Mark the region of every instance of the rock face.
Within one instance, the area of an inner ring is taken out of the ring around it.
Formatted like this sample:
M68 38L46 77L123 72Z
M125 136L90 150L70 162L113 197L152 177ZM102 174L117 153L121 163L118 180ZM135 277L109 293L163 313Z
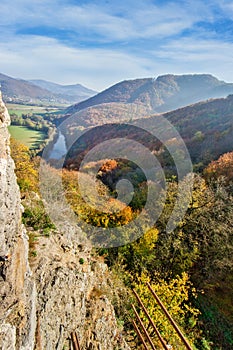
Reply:
M21 223L21 210L20 195L14 172L14 163L10 156L9 139L7 128L10 122L9 115L0 95L0 243L0 295L1 299L0 314L0 349L33 349L34 345L34 335L36 323L35 303L36 299L35 284L32 278L28 260L28 239L24 228Z
M62 350L63 348L72 349L71 344L71 333L76 331L81 349L100 349L104 350L123 349L128 349L117 326L114 310L108 298L111 292L108 284L109 274L107 266L97 258L93 257L87 247L77 243L66 242L65 238L58 234L50 238L42 237L39 240L37 246L37 256L33 261L32 266L36 280L38 295L37 299L38 303L37 308L38 315L37 332L36 336L38 345L37 350L44 349L48 350L53 349L57 349Z
M121 332L118 328L113 307L109 298L111 292L108 281L110 276L106 265L96 257L92 257L90 244L79 241L75 235L57 233L49 237L40 236L36 245L37 256L30 259L30 267L28 256L28 237L25 229L21 222L21 208L20 195L14 172L14 163L10 156L8 126L10 122L9 115L0 97L0 244L0 295L1 299L0 310L0 350L32 350L73 349L70 334L76 332L81 349L97 350L129 349L122 337Z

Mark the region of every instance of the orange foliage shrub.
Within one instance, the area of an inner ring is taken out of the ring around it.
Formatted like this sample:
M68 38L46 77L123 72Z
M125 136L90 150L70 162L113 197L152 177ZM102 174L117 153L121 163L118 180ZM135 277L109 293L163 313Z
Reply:
M118 164L116 160L112 159L107 161L103 164L103 165L100 170L103 172L109 172L117 168Z
M217 160L211 162L206 169L205 168L204 174L208 179L212 178L216 179L221 176L224 176L227 183L233 181L233 152L229 152L224 154Z

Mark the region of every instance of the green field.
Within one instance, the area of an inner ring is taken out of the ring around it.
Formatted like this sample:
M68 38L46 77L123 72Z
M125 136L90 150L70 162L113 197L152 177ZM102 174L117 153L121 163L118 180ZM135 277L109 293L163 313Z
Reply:
M35 113L40 114L51 112L56 112L58 109L59 108L49 107L35 106L31 105L27 105L13 104L7 103L6 105L9 112L9 114L15 114L19 116L20 116L23 114L31 114Z
M46 134L40 131L33 130L23 126L18 126L12 125L8 127L10 133L13 138L19 141L31 149L39 148L38 147L38 145L46 138Z

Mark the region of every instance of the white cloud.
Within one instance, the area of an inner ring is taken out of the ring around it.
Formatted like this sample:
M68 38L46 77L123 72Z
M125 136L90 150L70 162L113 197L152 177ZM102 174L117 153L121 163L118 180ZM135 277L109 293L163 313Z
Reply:
M104 49L81 49L71 48L61 44L54 39L50 39L42 37L22 37L17 42L9 46L9 44L0 43L0 51L1 71L6 74L16 77L20 77L25 79L36 78L41 78L62 83L81 83L87 86L98 89L102 89L114 82L127 78L133 78L137 76L148 75L149 71L144 67L150 63L147 59L138 57L119 51L115 51Z
M0 5L0 22L1 32L0 55L0 71L8 75L25 78L40 78L63 83L81 83L95 89L102 89L124 79L153 76L170 73L208 72L214 74L222 79L233 81L233 69L232 64L233 44L214 39L214 34L202 29L198 29L198 21L214 22L218 16L233 16L232 1L220 0L213 0L207 3L199 0L161 2L157 1L157 5L150 0L141 1L121 0L104 5L101 1L94 1L77 6L67 1L51 0L25 0L11 1L1 0ZM58 29L56 39L46 36L46 32L38 36L14 34L24 28L46 27ZM58 39L59 31L70 31L74 33L73 37L65 36L65 43ZM181 38L181 33L185 30L189 31L185 38ZM215 11L217 6L222 9L221 15ZM174 36L181 39L174 40Z
M233 44L214 41L198 41L187 39L182 39L178 41L174 41L158 49L145 53L145 57L136 54L124 52L119 50L88 48L83 49L79 48L71 48L60 43L56 40L37 36L32 37L22 37L16 42L10 45L5 43L0 43L0 53L1 71L6 74L13 76L27 79L36 78L41 78L62 83L81 83L92 88L99 90L103 89L121 80L142 77L155 77L162 74L171 73L181 74L186 73L211 73L222 79L229 81L233 81L233 68L232 64L233 56Z
M184 38L178 40L169 42L169 44L162 46L159 51L154 52L155 58L167 61L175 70L178 73L190 72L211 73L215 75L219 78L228 81L233 81L233 43L227 43L216 40L199 40L188 38Z
M78 34L83 33L87 35L96 34L109 41L120 40L127 40L139 38L149 38L156 37L161 38L179 33L183 30L189 28L198 21L205 19L211 18L212 12L203 2L197 1L195 3L188 1L182 4L179 2L170 2L165 5L161 4L155 5L150 2L145 3L141 1L141 5L129 7L128 1L125 1L125 6L128 10L119 11L115 6L97 5L93 3L88 3L84 5L70 5L65 2L49 1L15 1L7 2L4 0L0 4L1 24L6 25L21 27L49 26L65 30L72 30Z
M219 0L219 5L223 12L228 18L233 19L233 4L232 0L221 0L220 2Z

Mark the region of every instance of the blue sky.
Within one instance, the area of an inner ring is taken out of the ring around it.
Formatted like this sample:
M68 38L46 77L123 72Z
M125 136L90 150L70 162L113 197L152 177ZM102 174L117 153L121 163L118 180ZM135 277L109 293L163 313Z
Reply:
M154 77L168 73L180 74L191 73L210 73L225 81L233 82L233 1L225 0L200 1L196 0L178 1L124 0L115 1L35 0L0 0L0 28L1 32L0 51L0 72L15 77L26 79L38 78L66 84L80 83L97 90L101 90L121 80L145 77Z

